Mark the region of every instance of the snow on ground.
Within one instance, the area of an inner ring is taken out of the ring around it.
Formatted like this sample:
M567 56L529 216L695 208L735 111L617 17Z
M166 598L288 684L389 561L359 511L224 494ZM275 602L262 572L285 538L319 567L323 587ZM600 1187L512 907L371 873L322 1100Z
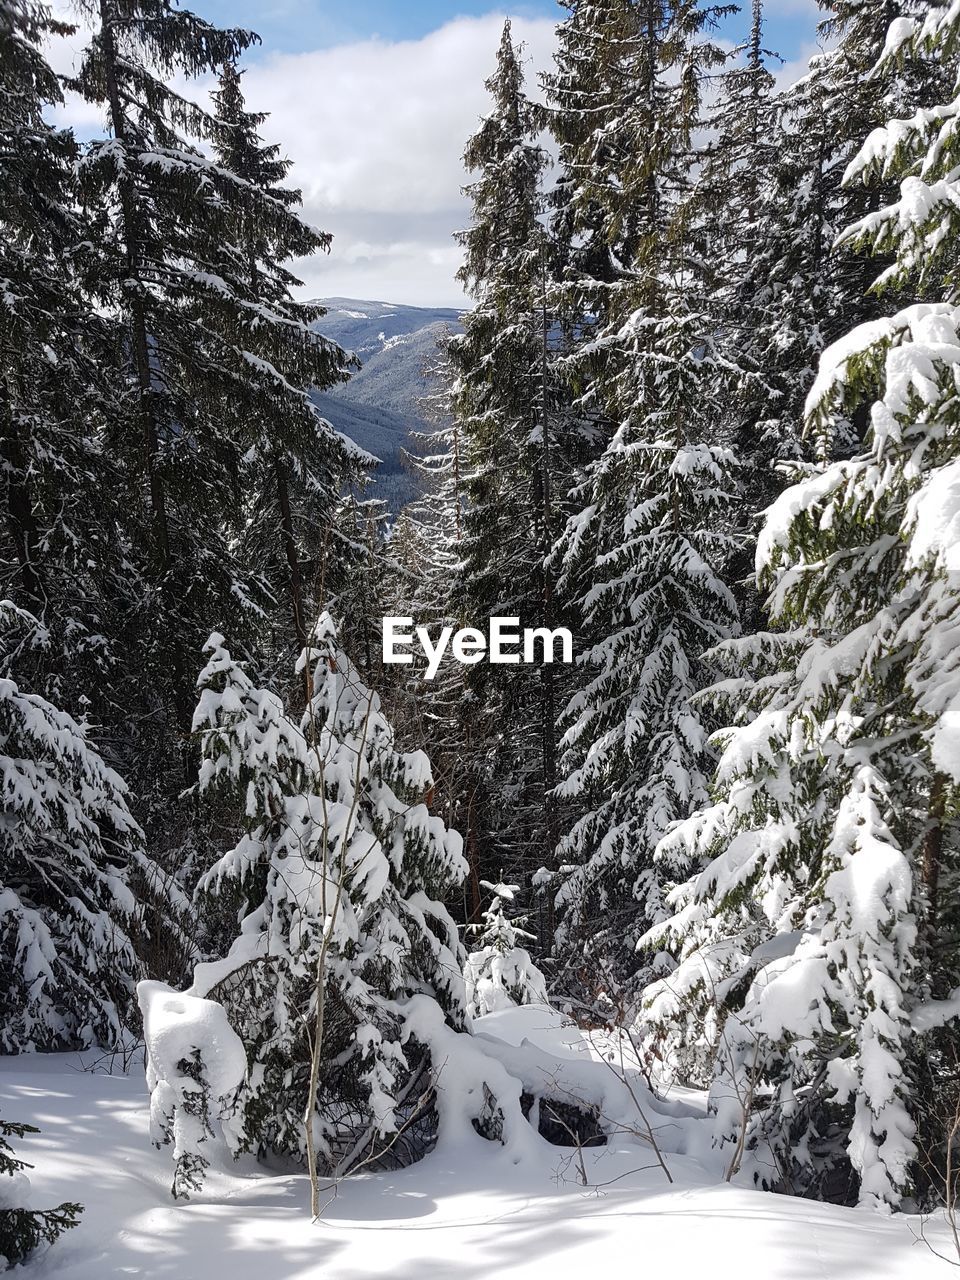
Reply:
M514 1006L474 1019L472 1025L475 1032L496 1037L511 1045L520 1046L525 1039L539 1048L566 1057L592 1056L590 1034L582 1031L570 1020L549 1007L537 1005Z
M17 1147L31 1164L34 1204L80 1199L86 1207L81 1226L67 1234L38 1261L14 1274L96 1280L136 1276L198 1280L356 1280L385 1276L400 1280L575 1280L624 1272L734 1280L747 1274L782 1280L917 1280L946 1275L947 1266L918 1239L920 1222L776 1196L718 1183L716 1171L687 1157L669 1156L673 1187L658 1168L642 1169L643 1152L622 1142L583 1152L592 1187L578 1186L568 1151L544 1145L537 1157L516 1165L503 1149L476 1137L455 1153L445 1151L406 1171L349 1178L328 1201L321 1222L310 1224L306 1177L266 1173L250 1160L212 1177L202 1199L177 1204L169 1197L170 1159L149 1145L147 1088L136 1064L128 1076L85 1071L78 1055L0 1059L0 1112L43 1128ZM527 1007L479 1019L477 1030L517 1045L527 1038L544 1049L580 1056L586 1039L548 1010ZM928 1237L949 1254L943 1227L927 1225Z

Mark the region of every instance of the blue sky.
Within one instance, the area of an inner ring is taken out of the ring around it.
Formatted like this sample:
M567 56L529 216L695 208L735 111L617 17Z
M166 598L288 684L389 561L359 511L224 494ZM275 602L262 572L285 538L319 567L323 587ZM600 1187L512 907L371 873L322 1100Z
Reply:
M460 161L465 143L488 107L483 82L492 69L505 15L511 14L515 38L525 43L529 92L537 95L536 75L551 66L555 25L562 12L551 0L528 0L505 8L491 0L241 0L187 0L202 15L222 25L246 25L258 31L264 43L248 57L244 88L250 108L270 113L262 133L293 161L291 180L303 190L305 215L312 224L333 233L332 252L296 265L307 297L334 296L431 306L463 306L464 298L455 278L461 254L451 235L469 220L469 205L460 192L466 178ZM767 43L787 60L778 74L787 82L802 74L816 46L817 0L767 0ZM98 113L73 101L64 115L86 137L101 130ZM87 36L82 32L60 44L53 60L58 70L69 71ZM721 35L732 45L744 34L746 18L727 21ZM209 84L183 85L188 94L202 101ZM59 10L68 10L75 0L53 0Z
M387 41L416 40L457 17L479 17L492 11L489 0L364 0L283 0L266 4L250 0L195 0L197 9L218 22L249 26L263 36L265 48L287 52L300 52L307 48L323 48L375 37ZM808 0L767 0L765 18L768 46L789 59L811 37L816 17ZM531 0L509 6L512 17L556 19L561 10L554 0ZM742 14L726 20L722 27L736 38L745 21Z

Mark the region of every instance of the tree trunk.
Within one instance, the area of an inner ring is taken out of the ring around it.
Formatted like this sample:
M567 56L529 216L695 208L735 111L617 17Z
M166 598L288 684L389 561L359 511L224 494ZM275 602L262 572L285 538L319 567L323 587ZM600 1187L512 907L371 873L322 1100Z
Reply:
M160 571L167 570L170 560L170 550L164 486L158 470L159 434L154 407L147 320L141 292L140 247L135 195L131 177L123 176L118 182L124 242L128 317L138 391L141 423L141 451L148 483L153 532L154 552ZM122 144L127 142L127 130L116 72L117 55L113 29L114 16L109 0L100 0L101 42L111 126L116 140Z
M548 318L546 294L546 248L541 251L542 288L541 343L541 383L542 483L542 548L542 625L549 631L553 630L554 616L553 576L547 560L551 549L552 514L550 417L548 403L549 369L548 334ZM556 872L559 837L554 791L557 784L556 691L554 664L545 660L541 669L541 747L544 826L548 869ZM555 895L552 885L547 898L547 924L548 938L543 940L552 951L555 930Z
M32 502L28 487L26 460L19 437L13 399L8 388L4 388L3 427L0 437L0 454L6 475L6 521L20 567L20 582L24 596L34 608L34 612L39 613L44 606L45 595L38 565L39 534Z
M288 479L281 458L275 453L273 464L281 521L281 531L284 553L288 567L291 608L298 653L306 647L307 639L304 615L302 577L296 542L289 491Z
M473 799L471 796L468 812L466 851L468 870L468 885L469 893L467 923L474 924L480 923L482 912L481 890L479 872L479 849L473 814Z
M929 825L923 841L921 876L927 899L927 917L928 929L931 933L935 930L939 903L939 881L942 857L943 835L943 823L946 795L944 774L935 773L931 787L929 805Z

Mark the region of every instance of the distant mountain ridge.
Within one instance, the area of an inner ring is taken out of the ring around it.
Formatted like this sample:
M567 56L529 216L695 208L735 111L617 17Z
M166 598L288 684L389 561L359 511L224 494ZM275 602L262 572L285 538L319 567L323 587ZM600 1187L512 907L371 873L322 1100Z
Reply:
M420 401L432 390L427 370L436 362L438 341L447 333L461 331L461 311L450 308L424 308L383 302L335 297L315 300L328 309L316 328L361 359L363 366L345 385L314 394L314 401L336 428L382 461L375 473L372 495L385 499L394 513L417 493L416 477L403 467L401 451L410 434L433 429L424 419Z
M450 308L423 308L394 303L331 297L314 300L328 311L317 326L347 350L352 350L362 357L380 351L387 340L412 334L433 325L450 325L459 330L463 310Z

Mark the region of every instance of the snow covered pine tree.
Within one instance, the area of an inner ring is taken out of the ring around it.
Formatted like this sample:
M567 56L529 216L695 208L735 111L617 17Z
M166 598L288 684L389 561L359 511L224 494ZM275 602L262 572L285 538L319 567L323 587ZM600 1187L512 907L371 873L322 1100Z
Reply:
M198 966L186 999L154 983L141 987L157 1137L178 1139L175 1193L199 1185L212 1119L219 1119L232 1150L285 1155L338 1175L373 1157L403 1159L402 1139L429 1141L430 1059L405 1016L414 1002L422 1022L422 1001L434 1003L440 1023L464 1026L464 998L459 935L440 898L465 874L460 837L429 813L430 766L423 752L400 753L380 706L337 643L332 619L323 613L299 662L313 691L302 717L291 718L275 693L255 687L215 634L210 638L195 722L204 749L199 790L226 788L238 797L248 830L208 873L200 888L212 894L234 894L243 917L238 936L224 960ZM245 1048L247 1072L237 1079L230 1037ZM177 1106L193 1106L195 1123L177 1126ZM176 1034L177 999L186 1028ZM218 1109L209 1099L228 1098Z
M116 1046L124 1031L136 1024L135 982L140 973L132 938L143 936L146 926L140 893L165 900L168 886L142 848L142 833L129 813L125 782L105 764L80 724L39 695L22 691L12 679L0 679L0 782L4 814L0 840L0 1054ZM0 623L8 632L20 622L34 632L38 623L6 602L0 602Z
M311 401L311 392L341 382L356 362L316 329L325 308L295 301L290 290L301 284L285 264L330 249L331 236L308 225L300 215L301 193L282 184L291 166L278 145L262 142L259 132L268 115L245 109L240 70L228 62L212 95L216 110L211 126L219 166L237 178L232 194L236 218L235 239L218 246L220 276L236 291L236 304L244 325L233 341L242 351L242 392L245 403L241 486L245 496L242 524L241 561L256 568L278 600L286 596L290 605L286 618L269 611L276 628L274 647L292 637L295 657L305 646L309 621L316 614L305 565L338 560L339 541L351 541L330 518L350 467L357 471L362 452L331 428ZM324 579L332 577L328 563Z
M523 929L527 916L508 918L504 910L504 902L513 903L519 886L481 881L482 885L493 894L491 902L484 912L480 923L467 927L477 937L477 946L467 957L464 971L468 1012L472 1019L518 1005L548 1003L545 979L522 944L521 940L534 940L536 936Z
M522 625L553 627L559 620L551 572L544 561L558 531L556 499L566 494L568 466L548 403L551 396L545 306L547 238L540 221L543 202L539 184L549 158L537 140L543 114L525 93L521 49L514 45L509 19L504 25L494 74L485 81L493 106L465 147L464 164L474 177L464 191L472 203L471 227L456 235L465 252L458 278L475 304L463 317L464 333L452 336L446 351L454 374L450 408L459 430L459 489L463 499L461 559L454 599L465 622L472 624L490 616L520 617ZM519 881L552 859L557 838L555 813L557 673L551 663L469 667L462 676L471 699L474 736L482 732L488 775L473 807L472 821L480 827L480 848L492 861L480 869L492 875L500 865Z
M960 966L953 892L960 863L956 817L960 780L960 308L956 304L960 138L957 101L875 129L847 170L846 181L900 175L901 199L859 221L843 238L894 258L879 284L903 283L945 297L860 326L825 350L806 406L809 426L826 449L833 431L864 411L869 425L861 453L812 469L772 505L760 540L756 562L778 633L728 643L718 653L732 677L708 693L729 715L715 784L716 799L662 840L657 857L665 872L702 868L672 893L674 917L644 941L678 948L679 968L647 991L643 1032L668 1073L709 1076L718 1140L731 1146L729 1177L740 1169L795 1192L890 1206L925 1190L924 1164L939 1159L937 1110L957 1056ZM960 17L955 6L891 26L885 58L934 55L956 70Z
M8 1139L40 1131L33 1126L0 1120L0 1270L11 1268L23 1261L44 1241L51 1243L64 1231L76 1225L82 1209L78 1203L66 1202L50 1210L28 1208L25 1203L29 1192L29 1180L23 1172L27 1163L16 1157Z
M297 214L298 193L280 185L288 166L256 133L262 116L245 111L233 62L258 38L244 29L223 30L170 0L99 0L89 7L94 33L69 86L105 116L109 136L86 143L77 167L80 201L89 212L84 280L97 309L112 320L112 339L104 358L122 389L109 413L108 454L119 463L131 508L129 560L141 570L141 591L123 626L137 680L124 691L129 713L118 730L130 764L124 769L141 799L151 845L180 867L181 792L195 779L189 729L193 706L192 658L214 627L229 631L246 652L303 630L302 561L319 544L342 483L346 448L310 400L310 388L340 380L345 354L313 329L320 309L293 301L286 259L328 247L329 237L307 226ZM174 83L222 73L215 116L188 100ZM293 633L281 624L289 594Z
M89 231L76 197L77 144L70 131L52 126L47 117L63 100L59 80L43 56L54 34L64 28L33 0L0 0L0 153L3 157L0 209L0 423L0 597L10 596L42 624L25 645L22 632L0 634L0 673L13 679L76 715L88 701L121 701L121 668L129 653L122 627L139 596L120 513L123 505L117 463L103 444L118 388L103 365L110 350L111 322L91 305L82 284Z
M572 245L565 289L579 315L579 340L564 363L578 409L604 432L605 447L573 494L576 507L554 552L561 590L579 602L583 619L582 682L564 708L564 776L557 793L570 801L574 817L559 846L566 873L557 892L558 938L569 990L580 980L584 1001L591 1003L600 988L631 1000L646 978L632 944L663 911L660 877L652 852L667 828L705 800L709 757L706 726L687 700L705 681L702 652L736 630L737 605L722 575L730 550L731 454L713 443L718 407L708 392L713 361L710 319L701 311L700 264L689 240L692 157L705 75L723 56L706 35L716 16L714 7L687 0L636 5L619 0L605 5L575 5L562 27L558 72L548 83L554 129L569 187L564 216Z

